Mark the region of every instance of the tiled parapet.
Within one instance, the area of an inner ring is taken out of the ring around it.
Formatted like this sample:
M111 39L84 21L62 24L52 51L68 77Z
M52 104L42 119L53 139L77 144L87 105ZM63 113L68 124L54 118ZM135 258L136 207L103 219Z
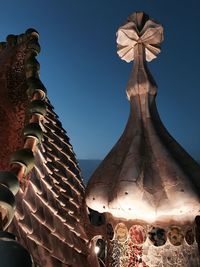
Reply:
M200 266L198 250L198 247L195 236L195 224L179 225L173 225L166 227L155 225L149 225L136 222L119 222L114 227L114 235L112 239L108 239L107 246L107 257L106 266L113 267L167 267L172 266L177 267L181 266L185 267Z

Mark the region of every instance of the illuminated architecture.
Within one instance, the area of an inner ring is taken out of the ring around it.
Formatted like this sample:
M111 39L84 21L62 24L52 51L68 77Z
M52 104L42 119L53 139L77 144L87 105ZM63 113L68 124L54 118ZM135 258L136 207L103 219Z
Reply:
M98 266L97 260L91 235L89 230L91 226L87 212L84 197L84 186L71 144L48 99L45 88L39 78L39 64L36 57L40 50L38 39L39 35L35 30L30 29L20 36L9 35L6 42L0 43L0 87L1 145L0 156L1 160L0 185L1 230L6 230L10 223L9 230L15 234L18 240L30 253L36 266L44 267L91 266ZM23 261L16 263L17 254L16 250L5 260L6 255L5 251L9 246L14 250L16 243L7 240L8 233L1 233L0 238L0 254L5 267L17 266L30 267L30 259L26 265ZM26 252L20 247L21 254L26 256ZM14 201L16 197L16 210ZM15 261L11 262L14 257Z
M3 267L22 267L98 267L102 266L113 267L166 267L171 266L200 267L198 247L199 236L196 230L195 218L198 225L200 177L200 167L180 146L169 134L161 122L156 108L155 99L157 87L147 67L146 61L156 58L160 51L159 45L163 40L163 29L161 25L152 20L144 13L138 12L130 16L127 23L119 29L117 34L118 54L124 61L135 61L127 87L127 95L131 106L129 119L124 132L117 143L92 176L85 190L73 149L65 132L48 99L46 89L39 77L40 66L36 58L40 50L37 31L30 29L20 36L8 35L6 42L0 43L0 112L1 120L0 181L0 224L2 232L0 234L0 256ZM18 241L13 240L13 235L7 231L14 233Z
M160 44L163 40L163 27L143 13L139 12L131 15L126 24L119 28L117 34L118 56L127 62L135 61L128 83L126 92L130 103L130 115L125 129L119 140L91 177L86 190L86 203L92 209L105 214L107 223L111 224L114 229L114 239L108 241L108 253L107 266L175 266L199 266L198 246L194 236L194 224L195 218L199 213L200 179L200 167L180 146L167 131L160 120L155 101L155 97L157 93L157 86L148 69L146 61L152 61L160 53Z

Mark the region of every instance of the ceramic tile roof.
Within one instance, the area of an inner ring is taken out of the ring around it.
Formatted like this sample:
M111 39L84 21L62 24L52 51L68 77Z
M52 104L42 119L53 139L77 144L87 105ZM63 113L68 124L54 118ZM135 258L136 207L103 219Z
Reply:
M9 230L15 233L20 243L27 248L33 258L35 266L46 267L78 267L94 266L90 259L94 257L95 266L98 266L93 248L89 242L91 237L87 230L90 225L84 198L85 190L73 148L66 133L47 96L46 91L39 78L39 62L35 59L40 49L38 41L38 34L35 30L31 29L19 36L9 35L6 42L0 43L0 115L5 123L1 126L1 134L0 139L2 148L0 152L1 161L0 165L1 171L8 170L17 175L21 185L16 197L16 205L15 216Z
M52 266L73 266L73 261L77 261L75 266L87 266L86 255L88 254L87 245L88 240L86 234L80 221L86 214L82 207L84 192L83 182L80 176L80 171L76 162L74 153L68 139L65 135L64 131L61 127L56 115L52 107L48 102L47 107L47 114L43 123L44 141L37 149L34 154L35 158L35 165L30 175L30 180L27 188L24 193L21 189L17 196L17 200L15 220L16 229L21 242L32 252L36 244L41 252L34 255L35 261L43 266L45 261L49 258L49 254L54 257ZM41 258L41 253L47 256Z

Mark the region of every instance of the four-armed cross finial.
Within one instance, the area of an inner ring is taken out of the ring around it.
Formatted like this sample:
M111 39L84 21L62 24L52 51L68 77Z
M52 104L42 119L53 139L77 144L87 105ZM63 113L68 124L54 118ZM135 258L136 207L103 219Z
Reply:
M117 34L117 40L118 50L117 52L121 59L125 60L126 62L130 62L134 60L134 67L130 76L128 83L126 92L129 100L136 95L143 95L147 93L151 95L156 95L157 89L156 84L153 79L147 67L146 61L150 61L154 59L160 53L160 49L159 45L163 40L163 27L159 24L154 21L149 19L148 15L142 12L137 12L129 16L127 23L119 28Z
M136 12L129 16L127 23L119 28L117 34L118 53L119 57L127 62L133 61L136 57L135 46L142 44L145 50L146 60L149 61L153 60L160 52L159 44L163 41L163 27L159 24L154 21L149 19L148 15L142 12Z

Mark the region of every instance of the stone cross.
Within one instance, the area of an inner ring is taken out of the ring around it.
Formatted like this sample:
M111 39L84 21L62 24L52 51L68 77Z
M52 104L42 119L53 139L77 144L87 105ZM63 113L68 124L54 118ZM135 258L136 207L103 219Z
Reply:
M137 94L143 94L147 92L151 94L155 94L157 90L156 89L156 85L148 70L146 65L146 61L150 61L157 57L161 50L159 46L163 39L163 27L159 24L154 21L149 19L148 15L142 12L137 12L129 16L127 23L119 28L117 34L117 52L120 58L128 63L134 60L135 62L132 74L128 83L127 90L127 94L128 98Z

